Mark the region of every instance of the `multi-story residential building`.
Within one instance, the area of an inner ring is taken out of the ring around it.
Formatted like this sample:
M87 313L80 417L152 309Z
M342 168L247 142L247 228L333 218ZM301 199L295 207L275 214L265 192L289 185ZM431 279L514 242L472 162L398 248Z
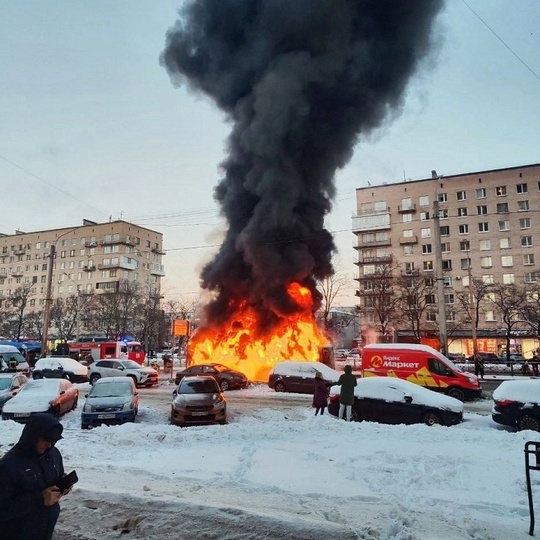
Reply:
M53 298L63 298L80 293L98 293L117 289L120 282L126 280L138 282L142 292L151 296L159 295L161 278L165 275L161 257L165 254L162 248L162 234L140 226L120 220L101 223L84 220L82 226L39 231L29 233L18 231L14 234L0 234L0 303L24 285L33 285L29 303L29 309L41 309L45 303L49 272L51 246L54 246L55 258L52 271L51 291Z
M437 303L443 301L446 305L447 321L454 323L460 317L460 308L452 309L458 295L466 293L473 279L485 284L534 285L540 280L540 164L529 165L446 176L432 172L432 177L419 180L357 188L357 214L353 219L353 231L357 238L359 295L364 327L375 326L376 321L370 311L370 293L373 275L382 265L391 263L399 275L423 275L433 286L431 299L426 297L434 308L423 313L425 328L436 328L438 323ZM478 330L481 349L500 351L502 340L501 319L487 300L482 306ZM471 352L471 326L454 324L456 330L449 344L449 350ZM538 346L536 333L517 324L515 334L522 337L515 343L526 352L530 352ZM436 284L438 267L442 269L442 280L444 284L444 299L440 298ZM407 331L394 327L397 338L406 337ZM440 261L436 243L440 235ZM434 219L434 204L438 209L438 219Z

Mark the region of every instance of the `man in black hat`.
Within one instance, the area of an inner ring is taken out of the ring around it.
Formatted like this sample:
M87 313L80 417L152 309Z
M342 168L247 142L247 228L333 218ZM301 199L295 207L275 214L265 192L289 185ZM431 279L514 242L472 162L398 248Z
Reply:
M62 438L63 425L51 414L40 413L32 415L26 424L19 440L0 460L0 535L3 540L50 540L60 512L59 499L69 491L61 492L56 484L64 475L63 461L60 452L55 446L56 442Z

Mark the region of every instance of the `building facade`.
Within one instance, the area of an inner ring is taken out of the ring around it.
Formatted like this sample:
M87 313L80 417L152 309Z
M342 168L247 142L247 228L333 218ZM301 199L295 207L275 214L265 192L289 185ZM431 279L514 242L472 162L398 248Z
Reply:
M432 294L425 297L433 309L426 309L422 319L426 328L436 328L439 323L437 305L444 301L447 321L454 326L453 336L449 336L448 351L471 353L471 324L458 324L462 311L457 304L457 298L467 293L471 283L536 286L540 278L540 164L522 166L439 177L434 170L430 178L413 181L357 188L357 215L353 217L353 230L356 240L360 305L364 327L375 327L377 322L375 314L370 312L373 276L380 273L381 265L392 264L394 273L404 276L422 275L433 287ZM501 318L487 297L481 307L478 328L479 349L501 352ZM531 354L538 345L536 334L516 323L515 330L515 347ZM437 293L437 264L442 267L443 297ZM406 338L407 330L393 327L395 339Z
M83 225L76 227L69 227L27 233L17 230L15 234L0 234L0 302L4 301L20 287L32 285L32 293L29 299L29 309L42 309L45 303L49 272L51 246L54 246L55 254L52 271L51 293L54 298L64 298L81 293L86 294L116 290L122 280L136 281L140 286L142 292L151 296L159 296L161 279L165 274L162 259L164 252L162 246L163 239L161 233L121 220L99 223L83 219Z

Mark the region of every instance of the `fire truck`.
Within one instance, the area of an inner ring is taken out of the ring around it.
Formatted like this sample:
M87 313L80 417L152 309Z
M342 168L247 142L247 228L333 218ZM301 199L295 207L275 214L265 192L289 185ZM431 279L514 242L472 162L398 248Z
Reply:
M108 341L104 342L81 342L69 343L69 350L70 356L74 357L81 361L88 359L88 361L96 361L101 359L116 358L129 359L143 365L145 360L145 352L140 342L134 341Z

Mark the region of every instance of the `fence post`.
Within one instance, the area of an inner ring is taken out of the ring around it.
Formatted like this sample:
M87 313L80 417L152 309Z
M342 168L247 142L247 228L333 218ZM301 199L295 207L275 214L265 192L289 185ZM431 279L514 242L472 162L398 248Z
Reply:
M540 471L540 442L530 441L525 443L525 463L526 473L527 489L529 506L530 520L529 535L533 537L535 523L534 510L530 472L532 470ZM531 462L534 455L534 463Z

